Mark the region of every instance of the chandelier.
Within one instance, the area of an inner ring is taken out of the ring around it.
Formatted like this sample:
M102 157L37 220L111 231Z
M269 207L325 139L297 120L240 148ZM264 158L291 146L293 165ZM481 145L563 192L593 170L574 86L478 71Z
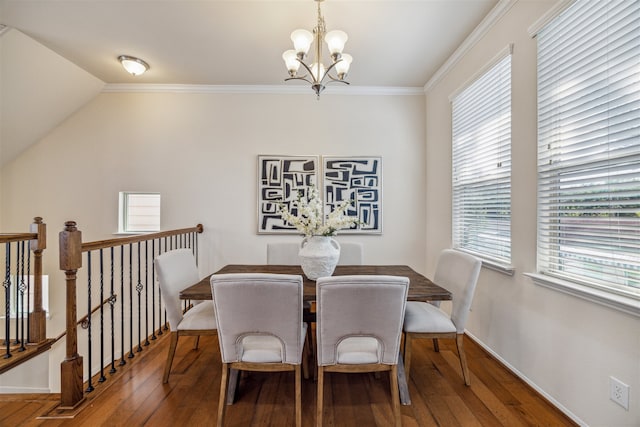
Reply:
M282 56L290 76L284 80L303 80L309 83L319 99L321 93L324 89L326 83L337 82L349 84L345 79L347 75L352 59L351 55L341 53L348 38L345 32L338 30L327 32L324 19L321 13L320 3L324 0L315 0L317 4L317 24L312 33L303 29L297 29L290 34L295 48L285 51ZM332 62L327 68L322 64L322 42L323 38L326 43ZM313 42L315 56L310 66L304 61ZM301 64L309 74L297 76ZM336 73L337 78L329 74L332 70Z

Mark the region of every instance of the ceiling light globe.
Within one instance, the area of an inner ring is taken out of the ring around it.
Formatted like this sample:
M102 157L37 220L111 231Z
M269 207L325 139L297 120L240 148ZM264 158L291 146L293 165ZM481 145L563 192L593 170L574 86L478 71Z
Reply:
M344 48L345 44L348 39L348 35L344 32L339 30L334 30L327 33L326 34L324 39L327 44L329 51L331 55L341 54Z
M337 62L335 66L336 72L338 75L340 79L344 79L348 72L352 61L353 59L351 55L347 54L342 54L341 56L341 60Z
M149 68L148 64L144 61L138 58L128 56L124 55L120 55L118 59L127 72L128 72L134 76L140 75L147 71Z
M290 75L294 76L300 67L300 63L297 58L296 51L292 49L284 52L282 56Z
M291 33L291 39L293 42L296 53L299 54L306 55L313 41L313 34L306 30L302 29L298 29Z
M314 63L310 66L311 72L311 73L315 82L321 82L323 79L325 75L325 70L326 72L324 65L321 63Z

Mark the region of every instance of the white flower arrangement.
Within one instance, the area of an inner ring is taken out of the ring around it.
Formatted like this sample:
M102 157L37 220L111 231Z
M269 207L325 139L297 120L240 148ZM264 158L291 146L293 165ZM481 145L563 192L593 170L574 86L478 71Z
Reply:
M347 208L352 204L352 200L345 200L335 209L329 214L323 222L323 203L320 198L318 190L314 186L310 186L305 198L303 191L299 191L297 199L291 202L291 210L297 211L297 215L292 214L284 203L278 203L278 211L285 222L293 226L307 237L316 236L334 236L338 230L352 227L360 223L357 217L345 215Z

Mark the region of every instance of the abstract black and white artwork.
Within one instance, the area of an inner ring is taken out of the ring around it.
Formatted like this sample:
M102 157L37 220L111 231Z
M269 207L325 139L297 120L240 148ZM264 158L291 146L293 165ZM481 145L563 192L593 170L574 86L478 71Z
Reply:
M300 190L304 195L310 186L318 186L319 156L292 156L270 155L258 155L258 232L263 234L286 233L301 234L296 229L283 221L277 209L278 203L282 202L291 210L291 202L296 200Z
M350 230L341 230L339 234L348 233L366 233L378 234L382 233L382 161L381 157L364 156L360 157L340 156L323 156L323 197L326 215L333 210L345 200L353 200L353 205L347 210L347 215L358 217L361 223Z

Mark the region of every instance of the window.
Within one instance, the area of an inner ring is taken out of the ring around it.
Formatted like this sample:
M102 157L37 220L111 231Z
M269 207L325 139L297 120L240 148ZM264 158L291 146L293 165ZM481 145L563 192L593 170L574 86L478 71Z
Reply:
M640 1L608 1L604 2L576 2L538 32L538 268L540 273L615 293L640 297Z
M159 193L144 193L120 192L119 195L119 232L123 233L146 232L160 231L160 202L161 198Z
M34 306L34 286L35 276L31 275L18 276L12 275L9 278L9 287L10 297L9 310L10 318L16 318L23 315L27 316L27 312L33 312ZM42 289L42 308L48 315L49 309L48 275L42 275L41 279ZM24 287L24 295L21 295L18 284ZM0 318L6 318L4 309Z
M506 267L511 263L511 147L511 55L502 53L491 68L452 98L452 124L453 146L452 158L453 226L453 242L454 248L470 252L480 257Z

